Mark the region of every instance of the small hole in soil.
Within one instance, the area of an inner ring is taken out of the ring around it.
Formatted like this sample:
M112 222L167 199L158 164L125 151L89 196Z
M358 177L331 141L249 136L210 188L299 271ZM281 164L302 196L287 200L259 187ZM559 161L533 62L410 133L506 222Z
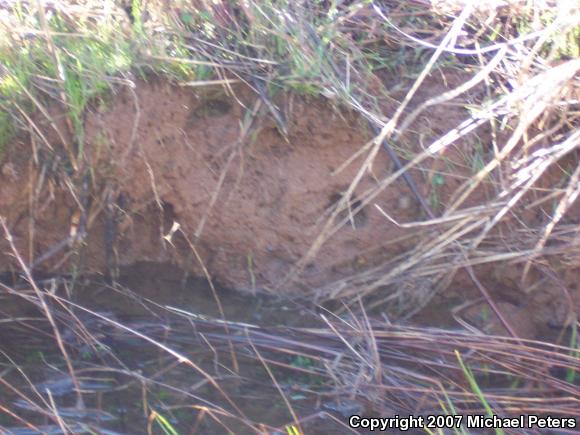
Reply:
M354 197L349 207L339 212L335 221L340 222L348 218L348 226L355 229L360 229L366 226L368 222L368 217L365 209L360 209L362 202ZM343 193L336 193L330 196L329 207L333 208L336 207L343 197Z
M162 201L162 210L163 228L164 232L168 231L172 228L174 220L176 219L176 215L174 207L171 203Z
M304 274L307 276L313 276L319 273L319 271L317 267L314 263L311 263L307 264L304 270Z
M208 117L219 117L224 115L231 111L232 105L227 101L219 99L213 99L204 102L198 107L194 110L194 114L199 118Z

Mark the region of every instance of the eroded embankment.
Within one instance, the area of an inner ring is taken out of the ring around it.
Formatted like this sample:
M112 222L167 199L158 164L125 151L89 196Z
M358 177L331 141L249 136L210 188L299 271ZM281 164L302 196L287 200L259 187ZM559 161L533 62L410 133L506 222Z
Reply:
M85 116L84 147L87 166L75 189L61 171L63 160L55 153L45 152L44 144L24 136L8 150L1 167L0 206L21 257L39 272L70 273L79 270L113 275L118 267L143 261L172 262L196 276L209 276L223 286L245 290L290 292L311 291L356 273L360 274L376 266L403 261L407 252L421 242L438 234L401 227L386 219L373 205L378 205L399 223L424 220L424 212L401 179L391 184L355 215L345 208L333 220L347 222L321 245L315 256L303 261L312 247L316 245L333 209L355 178L361 179L351 199L351 211L360 205L359 195L378 186L394 169L386 153L377 153L371 170L359 172L367 153L356 154L373 137L366 123L353 113L332 106L321 99L282 95L275 101L289 123L286 136L260 97L247 88L237 87L229 94L221 88L201 92L155 80L148 83L141 82L93 105ZM484 282L498 295L508 316L535 311L542 324L553 318L555 308L546 308L545 296L536 303L528 299L524 308L518 306L517 288L509 278L520 271L493 266L483 270ZM449 161L463 156L448 154L425 173L411 171L424 197L442 204L468 175L445 169ZM456 125L468 112L460 105L433 108L424 114L425 126L413 133L418 148ZM460 274L456 279L457 291L441 304L451 306L476 295L472 281ZM38 117L37 124L49 143L58 139L48 120ZM408 296L430 294L429 280L409 287ZM446 89L435 82L418 96L419 102ZM56 107L50 113L62 132L67 130L65 118ZM2 244L2 263L15 269L13 253ZM69 243L79 227L88 231L82 242ZM535 324L521 334L532 337L536 332ZM446 176L444 185L439 184L435 169ZM300 262L303 267L294 275L289 275ZM389 113L388 99L384 99L385 113ZM484 188L475 198L487 195ZM474 317L482 311L476 307Z
M200 259L209 273L223 285L244 289L273 289L313 244L332 208L340 199L359 170L361 159L339 171L341 167L370 137L367 126L351 113L333 108L317 99L287 98L280 102L293 105L287 140L279 131L275 121L260 115L248 126L244 125L259 99L247 90L237 89L233 98L222 91L198 93L164 83L140 83L135 93L125 90L86 116L86 150L98 176L91 200L93 215L88 217L88 237L83 250L82 266L89 270L104 271L107 261L106 243L112 243L120 266L140 260L159 261L173 260L198 275L203 274ZM1 200L18 247L26 258L37 258L68 236L75 221L77 205L65 185L58 185L43 173L51 162L41 162L38 168L15 154L14 158L4 164ZM313 287L369 264L373 257L393 256L401 251L400 243L392 243L404 235L373 208L363 210L338 232L308 264L300 278L285 288ZM407 220L416 212L411 198L404 197L406 188L399 184L376 199L397 218ZM391 165L386 156L378 155L372 171L363 174L359 190L369 189L389 172ZM100 206L114 213L115 240L107 242L106 213L97 214ZM36 198L34 221L30 220L30 195L36 188L46 193ZM57 255L37 266L45 271L56 265L61 256ZM179 223L181 230L164 240L175 222ZM19 153L29 156L28 144L21 144ZM194 245L201 258L196 258L186 238ZM30 238L31 225L35 228L34 237ZM357 206L356 192L352 203Z

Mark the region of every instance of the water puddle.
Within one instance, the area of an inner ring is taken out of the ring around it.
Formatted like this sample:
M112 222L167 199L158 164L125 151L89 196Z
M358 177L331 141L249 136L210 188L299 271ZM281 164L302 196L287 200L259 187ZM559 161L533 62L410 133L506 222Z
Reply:
M429 327L430 318L425 318L422 326L392 324L380 315L336 315L319 307L318 312L279 297L255 296L213 287L207 281L189 277L176 267L166 264L140 263L123 270L117 284L105 284L101 278L38 279L38 284L51 291L42 297L58 329L58 341L50 323L38 307L38 297L26 282L14 281L2 287L20 304L17 317L9 315L6 303L0 310L4 320L0 324L0 411L0 432L21 435L41 433L166 434L308 434L351 433L346 423L352 414L388 416L445 412L441 403L450 403L461 412L486 413L478 394L471 391L463 363L468 367L482 390L504 407L519 399L527 414L545 414L546 402L527 400L533 388L543 389L559 400L553 412L568 416L576 415L577 402L570 392L577 390L579 362L573 349L550 343L481 335L467 331Z
M222 289L214 289L204 280L185 276L181 270L168 264L140 263L123 270L117 285L106 285L98 280L79 280L69 289L71 304L62 299L62 307L54 306L60 333L75 374L74 378L53 341L48 340L24 351L18 364L22 371L10 370L7 377L12 385L28 385L23 391L5 396L24 421L33 422L37 429L15 425L12 418L0 419L0 427L19 435L31 433L63 433L63 427L75 433L149 433L270 433L286 433L285 426L297 419L310 418L314 423L308 433L327 433L340 429L340 405L325 396L325 384L328 380L315 360L291 351L273 360L266 349L277 344L265 334L262 338L253 326L280 328L317 326L320 322L312 312L274 297L253 297ZM47 332L51 327L41 319L27 323ZM76 387L84 393L80 397L76 392Z

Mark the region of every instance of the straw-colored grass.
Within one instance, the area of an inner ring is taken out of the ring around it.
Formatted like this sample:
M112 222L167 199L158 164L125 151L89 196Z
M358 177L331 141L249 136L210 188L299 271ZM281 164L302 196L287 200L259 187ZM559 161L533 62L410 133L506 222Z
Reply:
M325 316L320 327L312 329L273 329L202 319L168 310L169 322L124 323L77 305L37 282L13 244L10 249L30 287L23 290L1 283L2 297L23 299L37 308L45 320L1 319L10 325L56 340L66 372L66 385L77 404L70 410L30 378L12 356L2 351L0 386L13 400L0 406L12 424L39 430L39 414L48 421L45 431L76 432L97 429L108 414L99 408L97 421L89 421L82 391L104 388L102 380L87 384L82 372L105 374L118 380L115 392L140 387L143 412L149 425L173 434L181 409L196 410L194 428L210 420L228 430L242 427L255 434L269 430L248 416L222 382L227 377L241 378L234 368L244 358L264 368L274 395L287 407L289 433L302 432L307 421L294 412L292 393L280 383L280 376L300 372L320 382L300 387L299 394L327 403L339 397L373 404L377 413L485 412L513 415L533 413L578 417L578 343L566 347L520 339L502 316L478 276L477 266L496 263L521 264L520 287L529 290L532 270L559 284L562 269L579 266L580 239L576 220L568 215L580 193L580 10L576 1L534 2L514 1L482 8L459 2L394 1L296 2L290 0L165 2L134 0L128 5L113 1L52 2L32 1L0 1L0 153L8 152L13 135L29 133L47 155L60 156L53 170L78 202L81 217L78 231L54 249L74 250L83 239L86 225L106 208L108 197L94 198L92 210L87 201L94 171L85 153L84 114L89 104L106 104L106 96L122 86L132 87L136 78L159 74L184 86L230 85L242 81L255 90L284 135L288 123L269 98L280 91L320 96L358 112L377 131L374 139L361 146L348 164L358 164L358 174L328 216L318 237L281 284L296 278L329 238L394 182L402 177L416 195L424 216L416 222L396 222L384 209L379 210L397 226L416 229L421 241L395 259L377 259L372 268L312 290L318 302L341 298L354 305L364 299L411 316L449 285L458 270L464 269L513 337L509 338L395 325L368 319L362 310L349 320ZM159 371L144 373L125 367L77 315L81 312L113 328L118 340L135 340L159 355ZM419 147L408 146L429 110L453 102L469 109L455 127ZM443 198L438 190L445 184L445 174L418 179L454 150L463 156L462 184ZM61 332L62 323L72 325L92 351L105 349L106 359L88 368L72 356ZM424 102L416 99L429 77L446 67L466 73L462 84ZM394 172L352 201L355 189L380 152L388 152L397 163ZM194 344L214 355L216 371L211 373L188 354ZM198 375L198 383L189 389L169 382L174 369ZM401 76L406 86L388 88L380 74ZM65 123L55 120L47 107L57 104L66 116ZM531 222L521 218L524 211L540 211L545 218ZM37 119L43 118L57 140L49 141ZM378 100L393 102L393 113L383 114ZM424 198L416 185L430 184L431 197ZM314 364L291 365L289 358L299 356ZM198 391L208 387L217 404ZM18 377L19 385L7 379L8 373ZM11 237L4 219L3 236Z
M117 286L108 290L112 298L127 297L158 315L118 321L107 314L91 310L53 293L44 293L42 297L54 308L51 314L67 330L66 345L76 357L71 362L72 374L56 370L64 363L45 345L44 365L48 364L45 377L39 377L35 365L18 363L3 351L1 359L4 369L0 384L3 397L10 398L3 410L20 424L35 427L43 415L55 427L61 426L73 432L118 424L123 417L112 401L118 393L130 398L126 409L143 408L142 421L158 425L169 433L193 427L192 417L196 426L221 427L236 433L261 433L283 429L283 424L307 434L309 424L322 424L332 417L345 423L349 415L365 409L367 414L384 416L441 414L472 415L484 414L505 417L533 414L567 418L579 418L580 389L566 374L579 372L580 364L575 349L537 341L476 334L466 331L396 325L369 319L365 316L339 318L328 312L318 316L318 326L307 328L261 326L223 321L171 307L161 307ZM7 318L4 322L12 334L27 335L31 338L42 336L44 320L39 317L30 319ZM268 417L248 417L253 408L262 409L264 399L270 408L273 403L281 403L278 427ZM3 294L24 299L40 308L43 303L36 294L2 285ZM82 389L86 405L65 406L62 398L74 396L76 388ZM232 343L240 365L237 372L232 370L231 348ZM249 401L243 392L249 389L256 392ZM140 423L135 419L126 431L134 430ZM129 369L128 364L138 363L140 370ZM34 373L34 381L28 377L27 371Z

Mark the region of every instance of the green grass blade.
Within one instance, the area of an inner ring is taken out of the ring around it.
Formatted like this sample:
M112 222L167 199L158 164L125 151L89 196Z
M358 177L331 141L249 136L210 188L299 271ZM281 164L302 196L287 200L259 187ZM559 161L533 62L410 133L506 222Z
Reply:
M493 417L494 413L492 409L477 383L475 377L471 371L464 363L459 352L456 349L455 353L464 374L468 381L471 389L478 398L484 407L488 416ZM505 435L505 432L499 428L495 430L496 435Z
M179 435L179 434L164 416L154 411L154 419L166 435Z

